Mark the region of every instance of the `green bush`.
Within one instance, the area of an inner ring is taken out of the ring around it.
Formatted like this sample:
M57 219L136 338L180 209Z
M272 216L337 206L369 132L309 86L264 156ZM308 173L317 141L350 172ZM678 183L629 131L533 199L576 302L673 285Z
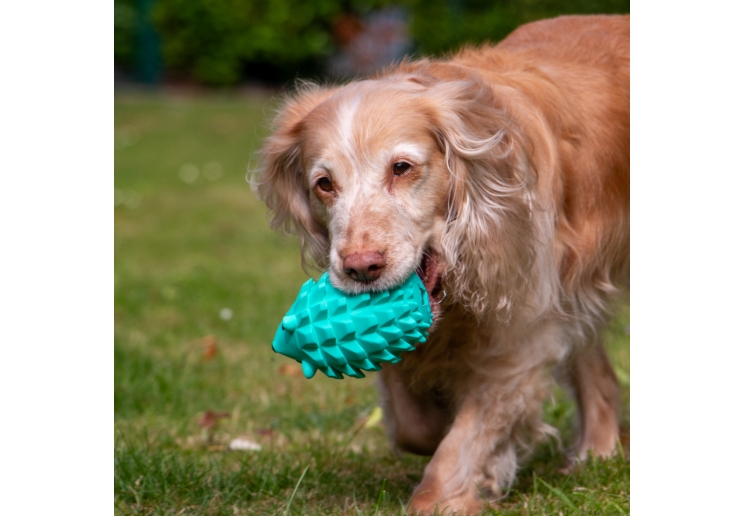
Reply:
M343 0L278 0L264 1L226 0L160 0L154 11L154 22L162 37L162 50L166 68L189 73L196 79L207 84L222 85L235 83L250 72L251 65L257 68L268 66L288 71L291 79L298 68L317 65L335 49L331 34L331 23L337 15L350 9L360 11L378 5L382 2L368 2L355 8Z
M595 14L630 13L630 0L409 0L407 4L412 12L411 28L412 36L420 53L426 55L431 54L440 55L456 49L465 44L479 44L485 42L498 42L520 25L533 21L565 14Z
M133 0L115 0L114 5L114 57L115 63L125 69L129 69L133 66L134 60L135 35L136 31L137 17Z
M468 43L477 44L486 41L498 41L519 25L538 19L572 13L627 13L630 9L629 0L399 0L227 0L157 0L153 9L152 20L160 36L162 56L167 73L187 76L208 85L230 85L248 77L285 82L296 78L322 74L324 60L336 50L331 31L333 20L344 12L362 15L374 9L393 4L406 8L410 16L410 32L418 55L443 54ZM115 59L118 65L129 66L132 61L136 16L132 0L115 0Z

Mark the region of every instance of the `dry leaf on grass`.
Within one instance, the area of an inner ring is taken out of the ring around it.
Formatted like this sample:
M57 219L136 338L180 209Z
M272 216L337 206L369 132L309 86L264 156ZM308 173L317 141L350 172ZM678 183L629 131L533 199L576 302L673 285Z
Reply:
M284 376L297 377L303 376L302 369L298 365L294 364L282 364L278 370L280 374Z
M630 455L630 430L629 426L622 425L620 432L620 442L623 448L624 455L627 459Z
M364 423L364 428L371 428L379 425L382 420L383 415L382 410L379 406L376 406L371 412Z
M206 361L210 360L214 358L217 352L217 341L215 336L211 335L208 335L203 338L201 342L204 348L203 359Z
M355 421L350 430L353 435L354 435L363 429L369 429L380 425L383 418L382 410L379 406L375 406L368 414L362 415Z
M198 425L203 428L212 430L215 429L220 419L229 417L229 414L226 412L215 412L211 410L206 410L199 420Z
M211 443L213 439L214 433L216 430L220 419L229 417L228 412L215 412L211 410L206 410L199 420L198 425L202 428L203 438L206 443Z

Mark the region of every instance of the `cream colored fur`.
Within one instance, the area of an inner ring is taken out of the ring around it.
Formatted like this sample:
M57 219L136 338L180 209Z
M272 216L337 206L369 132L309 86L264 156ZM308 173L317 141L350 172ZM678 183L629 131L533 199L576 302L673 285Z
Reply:
M271 210L273 227L299 235L306 261L328 269L334 285L350 293L391 288L426 262L436 319L429 340L394 366L388 365L380 373L381 398L392 443L400 450L434 455L410 504L420 512L433 512L436 508L469 513L502 496L516 477L518 452L552 430L542 422L541 410L552 384L551 370L556 367L576 394L580 414L577 456L582 459L591 450L602 457L612 453L618 436L618 386L599 337L614 296L629 284L629 18L618 16L561 17L521 27L497 46L465 50L449 60L405 62L374 78L334 87L302 85L282 107L262 151L262 165L255 179L255 189ZM380 278L369 283L357 282L343 269L346 256L373 251L386 259ZM404 162L412 166L404 175L393 174L394 164ZM437 278L447 295L439 293Z

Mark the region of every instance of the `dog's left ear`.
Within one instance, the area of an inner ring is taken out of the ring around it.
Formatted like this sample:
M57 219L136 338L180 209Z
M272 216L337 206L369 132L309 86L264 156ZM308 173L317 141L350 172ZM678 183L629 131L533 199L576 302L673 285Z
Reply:
M314 217L309 200L309 191L306 184L301 160L302 122L312 110L334 93L333 89L325 88L312 84L300 85L294 96L288 99L280 109L272 124L272 135L266 139L260 153L261 157L261 165L251 180L252 186L260 199L264 201L272 214L271 228L287 234L297 234L300 240L302 251L303 266L313 262L321 268L326 267L327 253L329 243L327 229Z
M531 192L535 182L525 139L514 120L500 105L491 88L478 77L463 74L458 78L440 79L430 83L425 94L432 99L433 129L451 175L448 222L442 240L447 268L447 288L454 298L479 316L509 319L512 308L529 289L535 253L535 237L531 209Z

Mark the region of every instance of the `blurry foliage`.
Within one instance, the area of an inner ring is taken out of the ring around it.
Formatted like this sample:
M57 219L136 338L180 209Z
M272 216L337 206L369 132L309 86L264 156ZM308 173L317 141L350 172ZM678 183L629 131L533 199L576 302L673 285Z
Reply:
M411 25L411 33L419 51L423 55L448 53L466 44L478 44L486 42L498 42L520 25L533 21L565 14L609 14L630 12L630 0L410 0L405 2L412 14Z
M114 5L114 55L115 63L127 69L132 68L134 61L135 34L136 32L137 16L134 5L134 0L115 0Z
M154 22L162 36L163 56L167 68L176 71L186 71L202 83L218 85L234 84L246 75L254 75L251 71L267 73L267 69L279 69L281 79L293 78L298 69L319 68L323 58L331 54L335 48L331 33L331 25L335 17L344 12L354 12L358 14L384 3L380 1L354 2L339 0L273 0L266 2L239 0L160 0L154 10ZM286 70L290 76L281 77L281 70Z
M273 0L267 1L245 0L158 0L153 11L153 22L161 37L163 59L167 70L172 74L185 75L205 84L216 85L234 84L247 77L284 82L299 76L317 75L323 71L324 60L337 49L332 34L332 21L342 14L349 13L361 16L374 9L393 4L401 5L409 11L411 36L419 54L445 54L465 44L477 44L488 41L497 42L522 23L563 14L626 13L630 11L630 0L399 0ZM131 66L136 25L136 14L133 0L115 0L115 61L119 66Z

